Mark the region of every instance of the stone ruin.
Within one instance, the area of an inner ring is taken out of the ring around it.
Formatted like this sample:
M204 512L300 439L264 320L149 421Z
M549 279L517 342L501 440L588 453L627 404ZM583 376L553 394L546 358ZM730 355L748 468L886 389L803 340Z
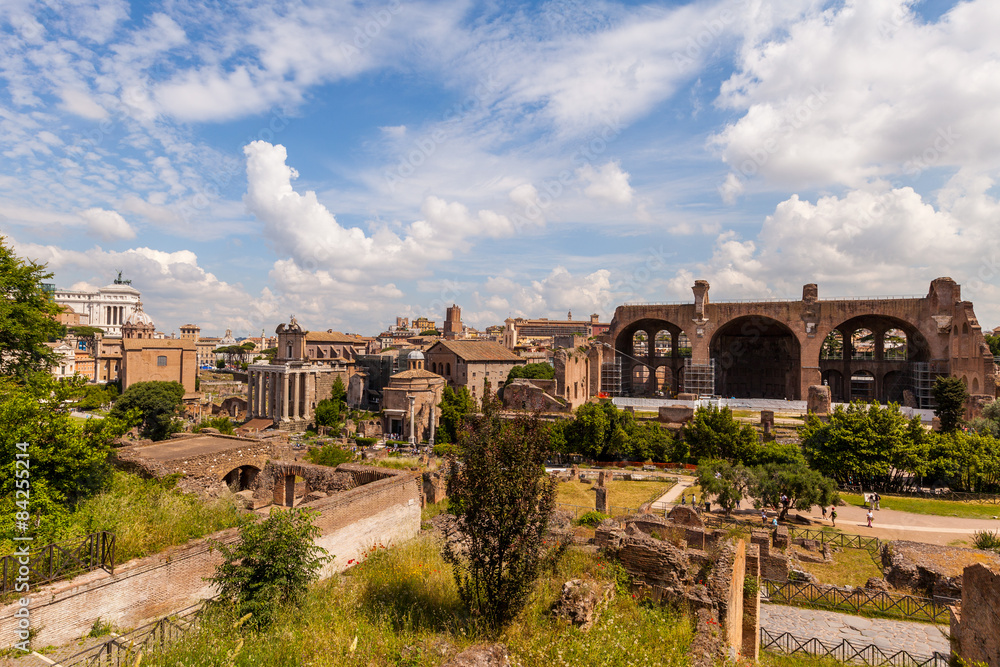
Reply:
M613 520L606 520L597 529L594 543L618 559L633 579L634 592L649 599L675 605L687 611L696 623L692 652L696 667L706 667L716 664L720 658L735 660L740 657L756 660L759 654L759 603L760 547L740 539L733 539L724 531L714 531L649 514L626 518L624 526ZM677 512L676 518L690 521L689 513ZM744 599L745 591L753 593Z
M1000 554L984 550L928 544L900 540L882 544L881 558L886 580L894 587L911 591L918 595L930 597L961 598L963 589L963 572L969 565L982 564L995 570L1000 570Z
M774 420L774 412L771 410L761 410L760 417L760 423L763 433L764 440L773 440L773 432L775 423Z
M818 415L828 415L831 411L831 391L829 386L823 385L810 385L808 388L807 401L807 412Z
M963 585L961 603L950 607L950 629L953 653L970 665L984 663L990 667L1000 667L1000 592L1000 568L991 568L980 563L965 567L962 575Z

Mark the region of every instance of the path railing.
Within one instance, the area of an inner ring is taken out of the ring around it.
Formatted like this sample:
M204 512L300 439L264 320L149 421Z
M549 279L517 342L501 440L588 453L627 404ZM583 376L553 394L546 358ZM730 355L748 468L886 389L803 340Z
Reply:
M29 580L34 586L66 578L85 572L102 568L113 574L115 565L115 534L107 531L100 531L88 535L80 539L45 545L29 553ZM2 557L2 580L0 580L0 596L14 592L20 572L20 557L14 554L9 554Z
M197 628L200 617L207 601L203 601L176 613L121 635L113 635L104 641L59 662L62 667L123 667L136 664L140 653L147 654L155 650L161 650L190 631Z
M825 642L815 638L804 638L795 636L789 633L772 633L761 627L761 650L779 653L792 654L800 653L817 656L827 656L843 662L859 663L873 667L949 667L950 656L936 651L930 656L914 654L902 650L898 651L872 644L863 644L845 639L838 643Z
M812 584L807 582L783 582L761 579L760 586L762 601L781 604L815 606L839 611L872 613L899 618L937 623L948 623L950 618L948 605L952 600L925 598L857 588L852 589Z
M860 549L867 551L877 567L882 569L881 556L881 542L879 538L872 536L829 531L783 524L787 527L790 539L808 539L813 540L836 547ZM717 516L703 512L702 517L707 525L722 527L749 534L752 529L773 530L770 526L760 526L752 522L740 522L733 519Z
M884 500L894 497L907 498L919 498L931 500L942 500L972 503L973 502L979 503L1000 504L1000 494L994 493L985 493L950 491L943 493L916 491L896 491L878 492ZM872 493L872 489L857 485L840 485L840 490L864 496Z

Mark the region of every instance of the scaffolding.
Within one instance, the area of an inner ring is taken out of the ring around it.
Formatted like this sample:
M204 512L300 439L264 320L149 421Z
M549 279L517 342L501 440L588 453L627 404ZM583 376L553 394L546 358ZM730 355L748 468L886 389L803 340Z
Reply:
M938 374L929 362L915 362L912 364L913 378L913 391L916 402L919 409L932 409L936 406L932 392L934 384Z
M622 377L622 361L620 357L616 357L611 361L602 363L601 384L601 392L611 397L617 397L622 395L621 379Z
M715 359L710 360L708 364L698 364L692 363L692 359L686 358L684 362L683 391L686 393L693 393L700 397L715 395Z

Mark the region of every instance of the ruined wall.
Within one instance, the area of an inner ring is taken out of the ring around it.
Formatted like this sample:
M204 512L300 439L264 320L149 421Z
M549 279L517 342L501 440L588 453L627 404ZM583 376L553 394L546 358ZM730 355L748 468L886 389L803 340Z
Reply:
M749 591L744 591L743 608L742 657L755 662L759 658L760 642L760 603L759 580L760 572L759 547L755 544L749 544L746 550L746 576L755 578L758 583L757 588Z
M1000 570L991 570L980 563L965 568L963 576L964 584L960 612L952 607L952 619L951 626L954 652L969 664L976 662L984 662L991 667L1000 667L1000 578Z
M32 627L40 630L34 641L36 646L65 644L85 635L98 617L121 627L136 627L193 604L214 594L214 588L202 579L212 576L221 559L218 549L210 549L209 539L225 542L236 539L236 529L230 529L150 557L133 560L116 568L114 576L103 571L92 572L33 591L30 609ZM419 474L398 473L304 506L320 512L315 522L322 532L315 542L336 556L323 570L324 577L346 569L349 561L363 559L365 550L374 545L400 543L417 535L420 525L420 501ZM0 608L0 647L15 643L13 614L19 607L16 602Z
M187 476L206 477L220 480L234 469L249 464L261 470L268 460L280 455L283 451L282 444L267 440L257 440L214 434L210 438L217 441L221 439L232 440L232 448L201 455L175 459L151 458L144 457L144 446L128 446L115 451L120 466L126 469L154 471L158 471L157 476L179 472ZM178 440L195 440L201 436L196 434ZM155 450L161 443L155 443L150 446Z

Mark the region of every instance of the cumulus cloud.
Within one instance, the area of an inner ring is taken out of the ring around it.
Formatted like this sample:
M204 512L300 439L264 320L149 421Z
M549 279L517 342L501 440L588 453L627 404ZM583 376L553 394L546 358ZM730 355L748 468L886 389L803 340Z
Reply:
M110 240L130 239L135 238L136 232L132 227L118 212L99 208L91 208L81 212L80 216L86 223L89 231L103 240L112 241Z
M622 170L620 164L616 161L611 161L596 169L590 164L585 165L577 170L577 177L585 184L584 193L589 198L621 205L629 204L632 200L634 192L629 183L630 175Z
M429 262L449 259L455 250L468 248L471 241L477 237L498 238L510 236L516 231L515 225L505 216L490 210L480 210L474 215L463 204L428 195L421 208L423 218L405 226L402 236L382 226L369 235L359 227L347 228L339 224L332 212L319 201L315 192L297 193L291 183L299 176L296 170L286 164L287 154L283 146L256 141L246 146L248 188L244 200L249 211L264 224L264 233L281 255L291 256L305 270L323 269L340 279L354 282L371 281L373 274L364 272L377 269L379 276L410 276L427 272Z
M763 177L769 184L794 187L836 184L858 187L875 178L893 175L911 177L933 167L976 166L996 169L1000 152L1000 136L994 131L1000 122L1000 59L992 36L1000 26L1000 7L992 0L972 0L958 4L934 23L924 23L912 10L910 0L850 0L842 5L791 24L780 36L746 45L737 71L723 84L717 104L742 113L741 118L714 135L710 143L719 148L726 163L742 177Z

